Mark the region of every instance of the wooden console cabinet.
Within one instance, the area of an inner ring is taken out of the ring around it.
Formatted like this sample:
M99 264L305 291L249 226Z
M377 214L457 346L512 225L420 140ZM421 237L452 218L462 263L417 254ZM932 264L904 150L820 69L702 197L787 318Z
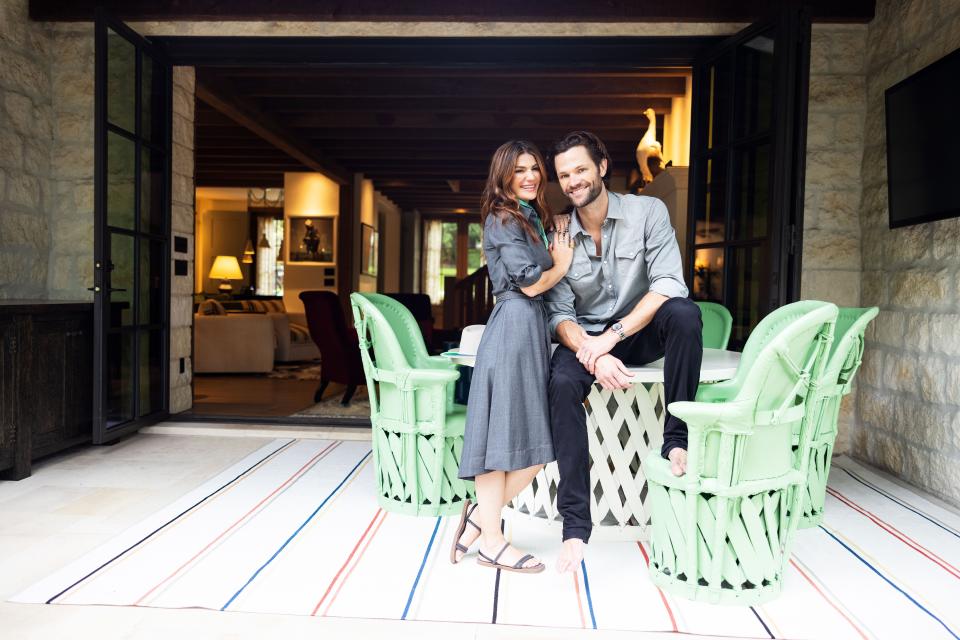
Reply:
M93 303L32 300L0 300L0 478L16 480L30 476L32 460L92 440L93 341Z

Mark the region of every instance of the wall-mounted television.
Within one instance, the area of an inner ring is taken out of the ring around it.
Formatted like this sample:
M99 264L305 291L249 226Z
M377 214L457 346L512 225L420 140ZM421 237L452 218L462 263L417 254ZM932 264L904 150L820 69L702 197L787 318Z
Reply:
M888 89L885 93L889 213L889 227L893 228L960 216L960 106L960 48Z

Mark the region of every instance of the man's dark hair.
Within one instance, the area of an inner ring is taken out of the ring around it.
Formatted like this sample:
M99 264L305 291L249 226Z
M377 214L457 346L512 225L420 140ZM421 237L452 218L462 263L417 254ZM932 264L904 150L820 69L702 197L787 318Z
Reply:
M610 175L610 171L612 162L608 152L604 144L597 136L590 132L586 131L575 131L567 134L553 143L549 161L552 169L556 169L554 160L556 156L578 146L582 146L586 148L591 158L598 167L602 160L607 160L607 175Z

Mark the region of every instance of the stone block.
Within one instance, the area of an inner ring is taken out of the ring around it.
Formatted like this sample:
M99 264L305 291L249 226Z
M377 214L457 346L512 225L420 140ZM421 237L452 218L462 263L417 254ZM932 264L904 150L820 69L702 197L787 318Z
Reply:
M43 63L29 58L18 51L8 49L3 55L3 64L0 64L0 88L16 91L26 95L40 97L48 94L50 78Z
M92 74L95 56L94 44L95 39L92 27L88 33L65 33L61 34L55 33L52 38L52 43L51 47L57 61L57 66L65 69L70 68L76 70L77 67L85 68L89 67Z
M807 133L807 149L831 149L835 144L835 139L836 135L835 128L836 117L833 113L816 111L812 107L808 114Z
M0 168L15 170L22 170L24 165L23 152L24 141L19 134L10 127L0 126L0 147L3 151L0 155Z
M861 424L878 429L884 429L888 428L893 419L893 399L888 391L864 387L860 391L858 399L859 415Z
M94 113L94 84L95 80L93 66L80 68L65 67L63 68L55 67L53 74L53 86L54 104L59 112Z
M838 73L860 74L864 72L866 53L867 25L851 25L852 28L837 32L833 36L830 64L831 71Z
M860 187L861 154L857 151L830 151L822 150L808 153L807 157L806 178L809 183L828 189L839 189L856 188Z
M35 139L27 138L24 143L23 150L23 167L25 172L38 177L50 175L50 147L49 140L41 141Z
M19 133L28 136L34 136L38 134L35 128L35 112L33 101L30 97L14 92L7 92L3 97L3 105L9 120L10 126Z
M917 387L921 398L928 403L934 403L941 404L947 400L947 383L948 371L942 358L927 353L916 358ZM902 390L912 390L906 388Z
M905 315L903 348L916 352L937 351L930 343L930 331L929 314L925 313L913 313Z
M192 406L193 397L192 394L192 387L188 384L171 387L170 396L170 413L173 414L189 410Z
M173 174L172 179L172 202L182 204L188 205L192 207L194 203L194 182L192 177L187 177L177 174Z
M933 258L939 263L945 263L960 264L960 217L936 222L931 225L922 225L926 227L932 227L932 244Z
M62 112L57 114L56 121L57 140L61 143L65 143L94 144L94 118L92 113L89 114L81 112Z
M885 256L888 265L909 265L929 257L932 247L932 227L928 225L915 225L891 230L884 236Z
M54 146L51 156L51 171L54 178L62 180L93 180L94 159L92 146L63 144Z
M862 109L865 102L865 77L860 75L831 75L811 76L809 84L809 103L817 105L817 109Z
M960 356L960 314L929 314L930 351L938 352L948 356ZM960 389L955 390L960 399Z
M875 330L875 339L881 344L889 347L900 348L903 344L905 329L905 324L906 314L898 311L885 310L881 310L873 323Z
M182 295L172 295L170 306L170 318L169 322L171 327L191 327L192 323L193 307L193 301L192 296Z
M41 254L45 255L49 247L49 237L47 221L44 216L34 213L27 213L15 211L5 211L0 217L0 237L4 246L19 246Z
M195 90L195 68L191 66L174 66L172 78L174 84L186 90L190 94L194 94Z
M179 326L170 328L170 357L177 358L190 355L192 348L192 326Z
M855 232L842 232L822 230L809 230L804 232L803 243L803 264L805 268L816 270L859 270L861 267L859 234Z
M172 149L172 172L191 179L194 177L194 151L176 143Z
M884 352L872 341L868 341L863 356L861 368L858 372L858 379L869 386L876 388L880 388L884 386L883 372L883 362Z
M954 279L954 275L945 269L937 270L911 269L890 274L890 304L900 308L931 311L945 310L952 305Z
M858 306L860 302L860 290L861 280L859 271L821 270L812 270L804 269L801 276L801 298L827 301L843 306Z
M863 113L858 111L854 113L840 114L836 114L836 135L835 144L839 146L861 148L864 141L864 117Z
M892 390L915 394L919 393L919 384L921 372L917 357L911 354L897 353L890 353L885 354L884 361L885 366L884 375L884 381L887 388Z
M825 230L850 231L859 234L860 228L859 214L860 194L859 189L848 189L846 190L824 190L820 196L820 209L817 217L818 227Z
M6 198L11 204L23 206L31 209L38 210L41 205L41 186L40 179L34 176L23 174L13 174L8 177L7 185Z
M860 304L869 307L882 307L886 306L888 298L887 286L888 282L887 278L887 274L882 271L864 271L860 279Z
M189 120L181 115L175 113L172 118L172 139L173 143L181 145L190 150L194 149L194 125L193 120Z

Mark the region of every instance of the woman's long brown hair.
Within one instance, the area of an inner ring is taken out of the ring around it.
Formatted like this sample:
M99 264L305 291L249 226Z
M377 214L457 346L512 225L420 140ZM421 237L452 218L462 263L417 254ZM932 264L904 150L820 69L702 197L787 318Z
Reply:
M516 220L534 241L540 241L539 233L520 210L518 198L510 188L519 157L524 154L529 154L534 157L539 168L541 177L535 201L530 203L538 212L545 230L550 230L553 226L553 215L546 201L545 195L547 179L547 172L543 157L536 145L528 141L517 140L504 143L495 151L491 160L487 181L482 195L481 214L481 222L484 223L489 215L493 214L503 223L510 217Z

